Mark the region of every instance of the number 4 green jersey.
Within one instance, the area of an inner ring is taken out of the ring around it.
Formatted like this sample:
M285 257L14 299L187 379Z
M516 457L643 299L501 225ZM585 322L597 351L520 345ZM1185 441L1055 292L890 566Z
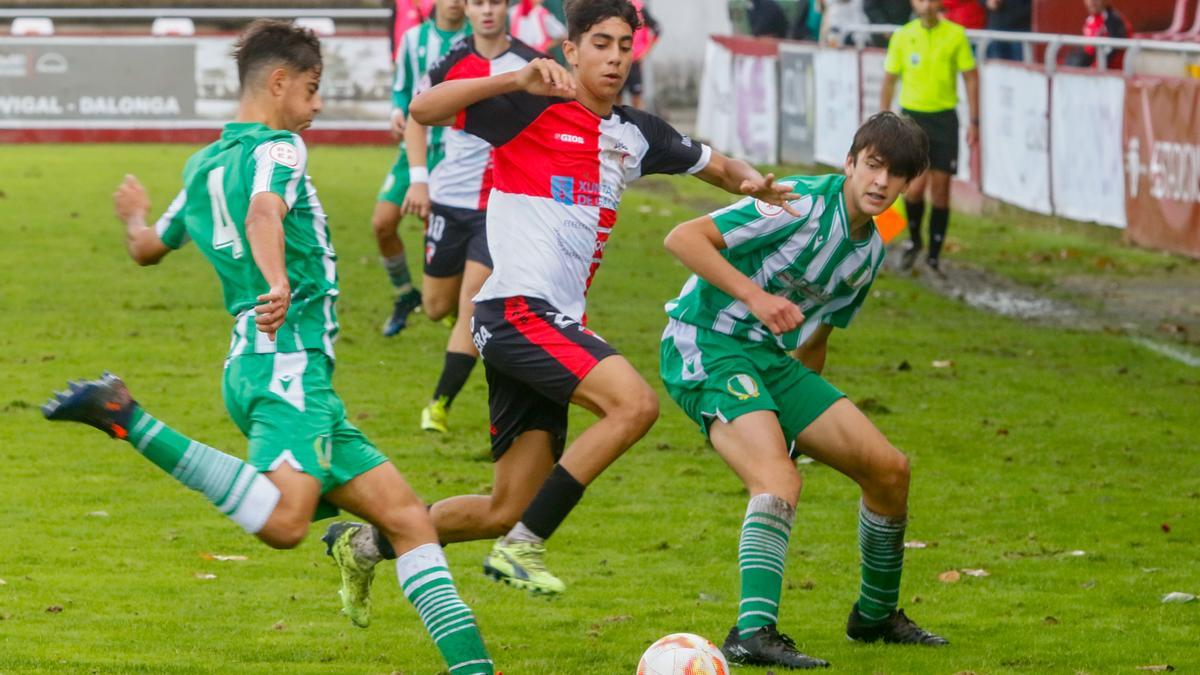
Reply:
M338 287L334 253L325 214L310 178L306 175L307 151L302 139L292 132L272 129L261 123L227 123L219 140L194 154L186 163L183 177L184 187L154 227L164 244L175 250L190 240L195 242L214 268L222 284L225 307L235 320L229 355L319 350L332 357L338 325L334 308ZM286 268L292 292L291 306L274 342L255 328L254 313L257 297L270 289L254 261L244 228L251 197L266 192L277 194L289 208L284 220Z
M800 213L799 217L750 197L710 214L728 247L721 254L736 268L768 292L788 299L797 305L806 318L799 329L774 337L746 306L695 274L686 282L679 296L665 305L668 315L682 322L754 342L772 342L785 351L794 349L804 342L822 323L845 329L865 299L885 254L882 240L873 227L868 239L851 240L843 195L844 176L830 175L818 177L792 176L779 180L801 196L790 204Z

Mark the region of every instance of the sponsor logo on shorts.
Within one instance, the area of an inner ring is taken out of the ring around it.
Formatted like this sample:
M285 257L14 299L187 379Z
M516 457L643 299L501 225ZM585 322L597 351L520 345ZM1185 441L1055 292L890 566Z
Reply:
M754 378L745 374L738 374L729 378L727 382L727 391L742 401L752 398L757 398L760 394L758 384Z

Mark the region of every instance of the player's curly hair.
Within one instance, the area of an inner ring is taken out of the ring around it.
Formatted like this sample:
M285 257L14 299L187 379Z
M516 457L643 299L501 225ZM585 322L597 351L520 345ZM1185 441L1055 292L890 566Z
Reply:
M856 132L849 154L855 162L860 152L869 148L886 164L891 174L903 176L909 180L921 175L929 166L929 141L925 132L910 118L897 115L889 111L875 113Z
M568 31L568 39L575 43L590 29L597 24L614 17L619 18L627 22L634 32L643 25L636 7L628 0L567 0L564 8Z
M319 39L311 30L297 26L290 22L265 19L260 19L251 23L239 36L233 52L238 68L239 85L244 89L249 75L262 67L283 65L297 72L304 72L321 68L322 62Z

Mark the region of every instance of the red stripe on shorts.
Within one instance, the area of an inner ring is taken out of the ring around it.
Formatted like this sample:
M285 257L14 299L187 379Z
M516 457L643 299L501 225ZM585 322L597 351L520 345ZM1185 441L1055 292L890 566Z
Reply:
M582 380L598 362L596 358L580 345L568 339L544 318L532 313L524 297L517 296L505 299L505 319L516 328L528 340L541 348L578 378Z

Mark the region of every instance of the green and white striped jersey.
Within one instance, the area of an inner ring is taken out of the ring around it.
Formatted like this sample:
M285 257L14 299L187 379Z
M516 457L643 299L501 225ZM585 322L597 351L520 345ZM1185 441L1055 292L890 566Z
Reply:
M798 218L779 208L749 197L711 214L728 247L721 253L731 264L766 291L793 301L806 317L800 328L776 337L741 303L695 274L685 284L678 297L666 304L667 315L682 322L754 342L773 342L782 350L793 350L804 342L823 323L845 329L867 296L885 253L880 235L872 228L869 239L851 240L843 195L844 176L831 175L816 177L792 176L779 180L801 196L790 204L801 214Z
M397 55L393 93L393 107L407 116L411 102L431 66L449 52L454 43L470 33L470 24L466 21L459 30L450 32L438 29L434 19L429 19L403 33ZM429 129L429 151L431 157L435 148L440 148L445 127L435 126Z
M219 140L192 155L185 165L182 190L154 226L160 238L169 247L175 250L190 240L195 242L214 268L222 284L225 308L235 319L229 355L320 350L333 358L333 344L339 330L334 307L339 291L334 252L325 213L306 170L307 148L298 135L257 123L227 123ZM257 331L253 318L258 296L270 290L255 262L246 236L245 221L252 196L265 192L277 194L290 209L284 219L286 269L292 292L291 308L274 341Z

